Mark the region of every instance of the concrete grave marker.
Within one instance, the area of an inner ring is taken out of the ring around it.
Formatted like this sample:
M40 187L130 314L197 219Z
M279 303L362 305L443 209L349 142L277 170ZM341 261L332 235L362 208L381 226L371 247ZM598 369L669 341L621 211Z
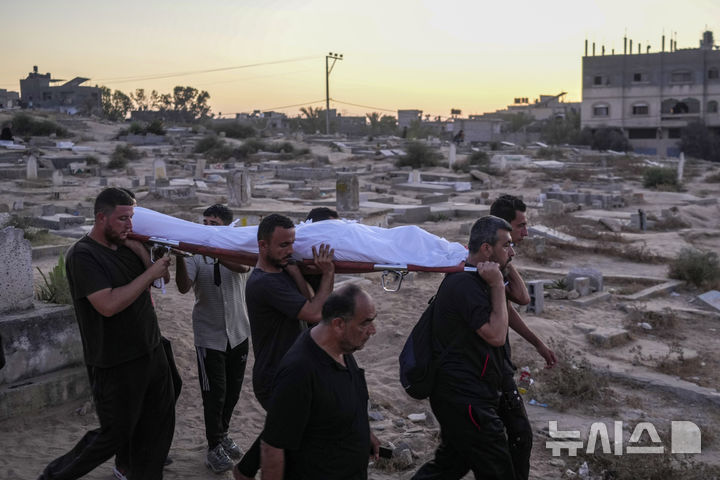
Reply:
M246 206L251 204L251 189L252 188L249 174L245 168L233 170L227 175L228 197L228 204L231 206Z
M677 181L678 183L682 183L684 170L685 159L684 152L680 152L679 160L677 170Z
M715 290L711 290L703 294L698 296L698 297L702 302L715 309L720 311L720 291Z
M357 175L353 174L343 174L339 174L336 183L336 207L339 212L359 211L359 184Z
M198 179L199 179L203 178L206 165L206 159L202 158L197 160L194 177Z
M574 288L576 279L584 277L589 277L590 285L596 292L603 292L603 276L600 271L589 267L574 267L569 272L566 278L566 283L569 288Z
M52 185L55 187L61 187L63 184L63 175L61 171L59 170L54 170L52 176Z
M448 168L452 168L456 161L456 145L454 142L450 144L449 155L449 159Z
M167 174L166 165L163 159L154 159L153 162L153 174L156 181L159 179L167 179Z
M38 169L37 158L34 156L30 156L27 161L26 170L26 179L30 180L34 180L38 178Z
M29 309L32 305L33 297L32 249L29 241L24 238L23 230L12 227L6 227L0 231L0 312Z

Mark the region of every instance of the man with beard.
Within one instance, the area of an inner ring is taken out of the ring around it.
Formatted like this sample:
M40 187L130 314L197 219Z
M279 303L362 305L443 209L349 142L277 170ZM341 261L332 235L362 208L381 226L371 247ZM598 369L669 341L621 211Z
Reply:
M322 321L312 329L304 331L281 361L276 377L262 441L262 464L263 480L301 479L328 480L366 480L369 451L377 458L380 443L370 431L368 419L368 393L363 370L358 367L352 353L362 348L375 331L374 320L377 314L371 297L356 285L349 285L331 295L322 307Z
M413 479L461 479L470 469L477 479L496 480L512 480L514 476L513 466L503 423L499 416L505 344L508 326L508 315L503 272L514 255L510 232L513 228L504 220L491 215L478 220L472 227L468 244L469 254L465 264L477 266L477 272L460 272L448 274L437 291L432 322L433 336L433 357L439 361L435 386L430 398L431 408L441 426L441 442L435 453L435 458L421 467Z
M149 287L155 279L163 277L167 272L170 258L161 258L147 268L134 250L143 246L126 239L132 228L133 200L119 188L107 188L99 194L94 205L95 223L90 233L74 244L67 253L66 272L78 322L100 428L88 432L71 451L50 463L41 474L40 479L73 479L80 478L108 459L125 445L129 445L129 479L161 479L163 466L172 440L175 420L173 383L169 366L162 344L156 315L150 298Z
M322 317L322 306L332 292L334 281L334 265L332 261L334 252L329 245L321 244L317 249L313 247L314 264L322 274L320 284L314 295L291 259L295 237L295 228L291 219L278 214L271 214L263 219L258 227L257 235L259 252L257 264L247 281L246 300L255 360L252 377L254 393L263 408L267 410L272 390L273 381L280 361L307 325L318 323ZM260 466L260 435L233 471L236 479L254 478Z
M513 377L516 368L512 362L509 338L505 342L505 360L503 364L502 399L499 414L505 426L517 480L527 480L529 476L530 463L533 435L524 404ZM513 243L517 245L528 235L527 228L526 204L519 198L512 195L502 195L492 203L490 213L507 221L512 226L511 235ZM508 305L508 323L510 328L535 347L546 363L546 368L553 368L557 362L555 354L525 323L513 306ZM506 290L508 300L523 305L529 303L530 299L523 280L513 265L509 263L505 272L508 283Z

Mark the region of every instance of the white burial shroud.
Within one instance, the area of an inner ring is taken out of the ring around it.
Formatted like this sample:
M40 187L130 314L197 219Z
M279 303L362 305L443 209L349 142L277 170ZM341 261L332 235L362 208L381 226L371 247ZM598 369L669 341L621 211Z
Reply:
M416 226L402 226L391 228L374 227L347 220L329 220L315 223L304 222L296 226L295 257L299 259L312 259L312 247L325 243L335 249L335 260L369 262L379 264L408 264L429 267L454 267L467 258L467 251L465 247L432 234ZM257 253L257 226L240 227L224 226L207 226L183 220L141 207L135 207L132 220L134 233L235 251Z

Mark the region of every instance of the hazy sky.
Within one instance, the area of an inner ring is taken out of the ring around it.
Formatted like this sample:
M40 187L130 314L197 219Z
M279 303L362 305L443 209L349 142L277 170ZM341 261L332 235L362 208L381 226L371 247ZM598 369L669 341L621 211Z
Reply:
M581 100L581 63L585 39L611 49L621 52L624 35L658 52L662 36L676 32L679 48L697 47L703 30L716 28L720 13L720 0L576 0L516 1L296 0L158 0L88 1L2 0L0 87L19 91L19 81L38 64L40 72L65 80L80 76L92 78L88 85L100 84L129 93L138 87L167 93L176 85L190 85L210 92L213 112L226 114L308 103L325 99L325 55L331 51L345 55L331 73L330 96L338 101L374 107L369 108L337 103L330 105L347 114L361 114L381 108L391 110L417 108L433 115L448 116L451 108L460 108L464 115L493 111L513 102L513 98L568 92L566 100ZM296 59L296 61L206 73L192 72ZM159 79L146 78L185 72L182 76ZM281 110L295 116L298 106ZM720 28L716 29L716 43L720 43Z

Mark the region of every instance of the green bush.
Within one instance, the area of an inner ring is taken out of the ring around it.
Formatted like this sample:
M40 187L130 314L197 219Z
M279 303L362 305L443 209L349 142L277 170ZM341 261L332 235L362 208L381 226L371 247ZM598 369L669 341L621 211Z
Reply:
M61 254L58 259L58 264L49 271L47 276L38 268L43 280L44 284L38 286L36 290L36 298L41 301L60 304L72 304L72 300L65 272L65 265L64 256Z
M700 288L715 288L720 282L720 258L716 252L708 251L703 251L687 247L682 249L675 260L670 263L669 270L669 276L676 279L683 280Z
M490 159L488 155L485 151L474 151L465 162L457 162L452 165L453 171L462 171L467 173L472 170L477 170L491 174L492 170L490 167Z
M255 136L257 131L251 126L242 124L235 122L223 122L221 123L211 123L210 128L217 133L221 132L225 132L226 137L239 139L243 139Z
M63 127L50 120L40 120L24 113L19 113L14 116L12 120L12 130L15 135L24 136L47 136L54 134L60 137L68 136L68 131Z
M225 142L216 135L211 134L204 137L197 142L194 149L194 153L204 153L221 146L224 145Z
M125 168L130 160L136 160L140 158L140 153L132 147L128 145L117 145L114 151L111 155L111 159L106 168L116 169Z
M437 165L441 157L441 155L423 143L417 142L409 142L406 147L406 155L400 157L396 164L398 167L408 166L415 168L433 166Z
M660 186L678 187L677 177L677 173L674 169L665 167L650 167L645 172L643 178L643 185L647 188L656 188Z

